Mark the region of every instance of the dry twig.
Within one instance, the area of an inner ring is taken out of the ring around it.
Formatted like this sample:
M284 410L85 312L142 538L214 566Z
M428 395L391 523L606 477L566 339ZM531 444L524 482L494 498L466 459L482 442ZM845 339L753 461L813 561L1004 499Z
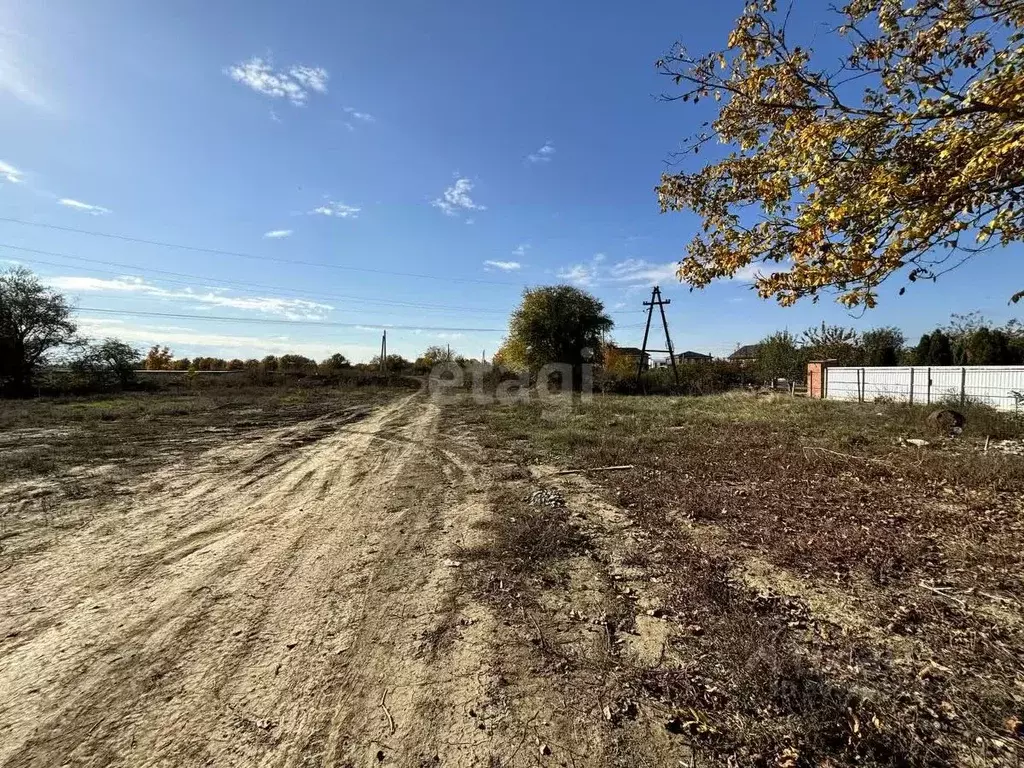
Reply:
M591 472L614 471L634 469L634 465L617 465L613 466L608 466L588 468L582 468L563 470L558 471L553 474L557 475L565 475L569 474Z
M396 724L385 702L388 691L386 687L382 694L379 706L382 708L388 720L391 735L393 735L396 730Z

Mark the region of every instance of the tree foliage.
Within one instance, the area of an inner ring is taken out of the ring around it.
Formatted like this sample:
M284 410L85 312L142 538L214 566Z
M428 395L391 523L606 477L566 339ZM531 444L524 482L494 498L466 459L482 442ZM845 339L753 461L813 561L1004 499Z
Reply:
M171 370L173 358L173 354L167 346L154 345L148 352L143 364L146 370Z
M692 209L703 219L703 232L692 239L678 275L697 288L753 265L764 265L755 287L763 298L775 297L782 305L835 288L842 304L875 306L879 284L906 267L909 280L933 278L975 252L1024 237L1024 209L1019 204L1024 176L1024 4L1016 0L853 0L837 10L837 25L827 34L846 46L842 59L816 58L810 48L797 44L787 32L788 13L777 12L774 0L749 0L724 49L693 57L679 46L657 64L680 90L667 98L695 101L712 98L722 101L715 119L683 146L695 152L715 141L731 146L729 154L695 172L665 173L657 190L662 211Z
M125 388L131 384L135 377L135 372L142 361L142 356L139 351L127 343L114 338L109 338L97 343L84 343L79 345L79 351L71 359L70 366L73 371L89 380L92 385L105 387L114 386Z
M905 341L904 334L896 327L880 327L864 332L861 337L862 355L862 364L869 366L895 366L899 364Z
M804 378L808 355L807 351L801 348L799 339L788 331L781 331L769 335L760 342L756 366L759 376L766 381L773 381L779 378L790 380L800 380Z
M604 346L602 363L605 376L614 379L630 380L636 378L638 365L638 358L624 353L617 344L609 342Z
M613 322L604 312L603 304L589 293L568 285L557 285L525 290L520 306L511 315L507 345L514 344L523 357L522 362L531 372L551 363L569 364L573 368L574 386L578 386L582 372L581 364L600 361L602 335L612 328Z
M69 342L74 338L76 327L71 318L71 309L63 296L45 287L31 271L23 267L16 267L0 273L0 389L18 395L26 394L39 367L45 363L47 354Z
M351 367L351 364L347 358L341 353L335 353L320 363L320 367L329 371L336 371Z
M809 328L802 333L802 343L808 354L809 358L823 360L834 360L840 365L852 365L861 363L861 352L860 341L856 330L839 326L833 326L822 322L820 326Z
M492 357L492 362L494 366L514 372L524 372L528 370L526 351L526 344L517 339L506 339L499 349Z

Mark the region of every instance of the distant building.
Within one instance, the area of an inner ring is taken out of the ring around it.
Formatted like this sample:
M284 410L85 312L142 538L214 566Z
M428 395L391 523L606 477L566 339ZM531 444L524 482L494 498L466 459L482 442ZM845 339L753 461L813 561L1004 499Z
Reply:
M687 351L675 355L677 364L686 363L699 363L710 362L713 360L712 356L692 351ZM670 367L672 363L671 358L667 357L651 361L651 368L659 368Z
M728 359L734 362L738 362L742 364L750 364L756 362L759 356L760 348L760 344L742 345L730 355Z

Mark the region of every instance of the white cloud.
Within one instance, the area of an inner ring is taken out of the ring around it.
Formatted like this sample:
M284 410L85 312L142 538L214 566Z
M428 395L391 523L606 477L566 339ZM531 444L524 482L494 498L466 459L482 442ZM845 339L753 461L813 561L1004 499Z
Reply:
M519 244L512 251L513 255L521 258L525 256L526 252L530 247L529 244Z
M347 106L343 108L344 112L350 115L355 119L370 123L375 122L376 118L372 115L368 113L359 111L352 107Z
M298 353L319 360L339 351L351 360L368 360L379 351L379 345L339 344L332 341L323 343L294 340L286 335L268 337L263 335L255 337L206 332L200 330L162 326L147 326L104 318L82 317L76 321L82 333L87 337L98 338L113 336L128 342L148 346L159 343L171 346L177 357L192 357L198 354L213 355L227 359L256 357L260 358L268 354Z
M324 205L313 209L310 213L331 217L344 218L356 218L361 209L360 207L348 205L340 202L333 201L329 201Z
M73 199L67 198L63 198L57 201L61 205L85 212L94 215L103 215L111 213L110 209L104 207L90 204Z
M329 74L324 68L294 65L287 70L275 70L271 62L258 57L226 68L225 73L234 80L261 94L274 98L285 98L295 106L305 106L311 92L326 93Z
M289 73L294 80L306 88L321 93L327 93L327 81L329 77L327 72L324 68L316 67L316 68L297 65L290 68Z
M31 66L23 52L29 39L26 35L15 32L9 27L0 27L0 91L5 91L23 103L39 109L49 109L50 105L40 92L30 69Z
M288 299L272 297L227 295L223 292L188 288L177 290L166 289L134 276L125 276L109 279L81 276L58 276L45 279L49 284L60 290L67 291L139 294L160 299L195 302L204 308L220 307L259 312L278 316L293 320L322 320L334 308L329 305L301 299Z
M262 237L269 239L276 239L287 238L293 234L293 230L289 229L281 229L277 230L272 230L265 233Z
M551 162L556 151L552 143L548 141L540 148L527 156L527 160L532 163Z
M514 261L505 261L487 260L483 262L487 268L494 268L505 271L513 271L521 269L522 265L520 262Z
M731 279L742 282L753 282L754 280L762 275L760 268L760 263L755 263L742 267L733 275Z
M609 280L630 283L643 283L656 284L660 282L666 282L675 279L678 268L678 262L671 262L659 264L652 263L639 259L628 259L612 265L607 269Z
M557 277L580 287L589 287L594 285L597 281L597 270L593 265L577 264L562 269L557 272Z
M0 161L0 177L10 183L17 184L22 183L24 173L13 166L3 161Z
M630 285L651 285L676 280L677 262L661 263L654 263L639 259L627 259L607 266L605 254L598 253L589 262L571 265L558 271L557 276L562 279L581 287L591 287L598 284L623 283Z
M458 178L453 185L444 190L442 197L432 201L432 205L443 211L446 215L454 216L461 212L477 210L486 210L486 206L475 203L470 196L470 193L475 186L468 178Z

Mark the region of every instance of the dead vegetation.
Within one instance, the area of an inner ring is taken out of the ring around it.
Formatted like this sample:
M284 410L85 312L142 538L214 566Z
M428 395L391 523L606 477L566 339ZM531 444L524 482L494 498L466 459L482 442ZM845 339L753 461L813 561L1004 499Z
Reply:
M400 391L377 388L343 389L317 389L250 387L220 387L192 391L133 393L105 397L49 398L4 401L0 414L0 558L21 551L20 534L41 525L54 531L77 528L101 514L104 507L122 497L127 483L146 473L177 462L184 462L229 440L260 435L268 429L302 424L314 419L349 419L353 408L365 410L400 395ZM297 441L309 442L330 433L330 426L306 429L282 440L279 456L284 458ZM253 466L253 480L273 468L274 455L261 457L262 468Z
M1021 520L1024 460L984 449L986 438L1017 439L1024 431L1016 420L983 409L971 408L963 435L951 441L929 433L926 409L889 404L863 405L745 396L694 399L614 398L490 408L481 438L510 465L577 467L633 465L632 469L564 478L548 473L546 484L572 483L585 495L591 485L624 516L621 529L601 532L608 516L593 513L594 500L553 507L529 505L530 482L512 480L516 493L495 492L496 521L486 548L476 553L480 588L520 626L586 713L580 721L598 722L610 755L658 764L669 755L713 765L1019 765L1024 704L1024 620L1020 601L1024 533ZM601 584L600 615L585 615L576 609L579 573ZM571 625L604 625L605 653L578 639ZM654 655L624 653L651 632L664 639ZM900 444L900 439L924 436L931 442L924 449Z

